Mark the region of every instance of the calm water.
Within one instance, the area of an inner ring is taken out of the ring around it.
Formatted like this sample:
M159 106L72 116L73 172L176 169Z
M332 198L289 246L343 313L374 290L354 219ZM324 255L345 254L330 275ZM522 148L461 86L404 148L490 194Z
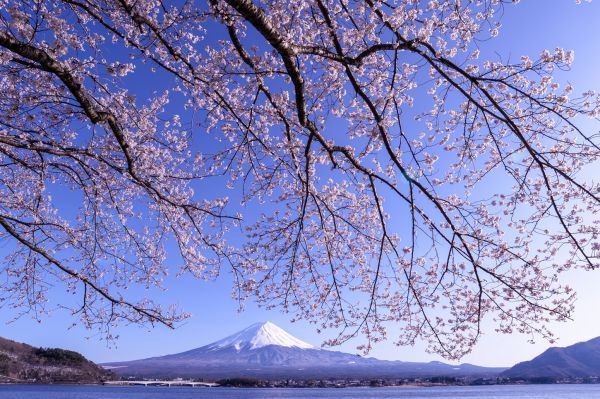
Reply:
M115 387L93 386L56 386L0 385L0 399L160 399L304 399L308 398L325 399L398 399L406 398L417 399L435 398L470 399L474 398L491 399L504 399L508 398L521 399L600 399L600 384L598 385L537 385L515 386L458 387L412 388L354 388L332 389L264 389L159 387Z

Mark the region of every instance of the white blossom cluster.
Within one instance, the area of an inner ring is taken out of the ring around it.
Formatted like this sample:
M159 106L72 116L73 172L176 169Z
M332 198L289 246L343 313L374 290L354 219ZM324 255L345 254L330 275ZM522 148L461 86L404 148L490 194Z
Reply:
M469 352L479 337L486 315L504 333L520 332L552 339L547 322L570 318L575 294L559 281L561 272L578 267L593 269L598 265L600 186L583 178L581 172L599 160L598 138L580 128L583 118L598 118L599 95L589 91L577 96L571 86L561 86L554 78L555 71L568 69L575 56L561 47L514 64L484 59L473 41L499 35L501 10L515 0L218 0L200 1L118 0L0 0L0 238L8 243L9 253L1 267L0 306L14 306L27 313L43 312L52 300L47 290L58 281L83 300L72 312L89 327L100 326L108 335L117 322L162 323L171 326L187 315L147 299L135 300L126 296L128 286L161 287L169 270L211 279L224 270L231 271L235 296L294 313L294 319L305 319L340 334L326 343L334 345L359 335L364 338L363 351L387 336L386 327L401 324L400 336L390 337L403 346L424 338L432 350L454 360ZM178 249L183 266L174 269L164 247L171 241ZM68 194L82 205L64 210L58 197Z

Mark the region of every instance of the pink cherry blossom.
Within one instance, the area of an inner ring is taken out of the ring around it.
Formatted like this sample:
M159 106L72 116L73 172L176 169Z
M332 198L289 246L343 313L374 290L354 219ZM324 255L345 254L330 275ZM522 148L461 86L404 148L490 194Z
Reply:
M483 58L474 40L491 42L500 32L500 10L513 0L354 1L209 0L207 4L193 1L73 0L0 0L0 235L7 253L1 267L0 305L38 316L54 306L49 287L56 284L82 300L70 310L86 326L111 334L113 325L123 322L175 325L187 314L175 307L163 307L148 298L128 297L128 286L161 287L169 271L210 279L230 270L235 298L277 308L340 334L326 343L333 345L360 335L365 351L384 338L405 346L424 338L433 350L448 358L460 358L477 343L484 318L493 319L498 332L518 332L553 339L546 323L571 317L575 295L559 278L565 270L598 267L600 187L577 173L599 160L598 138L579 127L583 118L598 118L600 97L590 90L582 94L553 80L554 70L567 69L574 59L573 52L558 47L513 63ZM181 265L166 251L168 241L177 246ZM60 202L67 195L81 206L67 209ZM387 326L402 325L397 336L388 336Z

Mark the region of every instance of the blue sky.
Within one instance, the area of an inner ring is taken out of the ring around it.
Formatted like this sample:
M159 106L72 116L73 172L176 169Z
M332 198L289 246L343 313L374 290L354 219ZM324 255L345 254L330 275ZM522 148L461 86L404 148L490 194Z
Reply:
M277 312L259 309L249 301L244 313L238 313L237 304L230 296L231 280L226 272L216 282L204 282L188 278L170 281L170 291L162 294L164 300L176 302L193 316L173 331L161 327L147 329L136 326L125 326L114 332L121 337L116 341L108 344L99 335L76 326L69 328L74 320L66 313L58 310L38 323L27 316L7 324L16 315L6 308L0 309L0 336L44 347L63 347L78 351L96 362L141 358L182 351L209 343L258 321L270 320L303 340L317 345L326 338L315 333L312 327L305 323L289 323L290 316ZM576 56L572 71L559 77L573 83L577 91L588 89L600 90L600 1L575 5L575 0L523 0L519 5L506 7L501 34L497 39L480 44L483 55L497 53L504 59L510 57L515 60L524 54L534 57L546 48L562 47L575 50ZM600 335L600 322L596 305L600 302L600 290L596 289L600 277L600 271L590 272L575 271L564 275L565 281L575 288L579 296L574 321L554 326L554 330L560 339L559 345L564 346ZM492 324L488 324L481 342L463 361L477 364L505 366L533 357L548 347L547 343L541 340L534 345L527 343L528 338L517 334L505 336L494 333ZM427 354L423 345L407 348L396 348L390 341L376 345L371 355L379 358L418 361L441 360L439 356ZM348 343L337 349L352 352L359 341ZM64 294L57 288L55 299L61 300Z

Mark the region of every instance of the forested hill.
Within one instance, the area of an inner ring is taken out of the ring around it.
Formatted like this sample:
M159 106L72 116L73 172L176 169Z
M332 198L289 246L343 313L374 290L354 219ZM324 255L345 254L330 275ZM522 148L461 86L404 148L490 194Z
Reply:
M550 348L532 360L520 363L502 373L501 376L506 378L521 379L533 379L537 378L558 379L569 378L600 377L600 336L586 342L582 342L563 348L556 347Z
M39 348L5 339L0 337L0 383L13 382L40 383L96 383L113 378L113 374L96 365L77 352L55 348Z

